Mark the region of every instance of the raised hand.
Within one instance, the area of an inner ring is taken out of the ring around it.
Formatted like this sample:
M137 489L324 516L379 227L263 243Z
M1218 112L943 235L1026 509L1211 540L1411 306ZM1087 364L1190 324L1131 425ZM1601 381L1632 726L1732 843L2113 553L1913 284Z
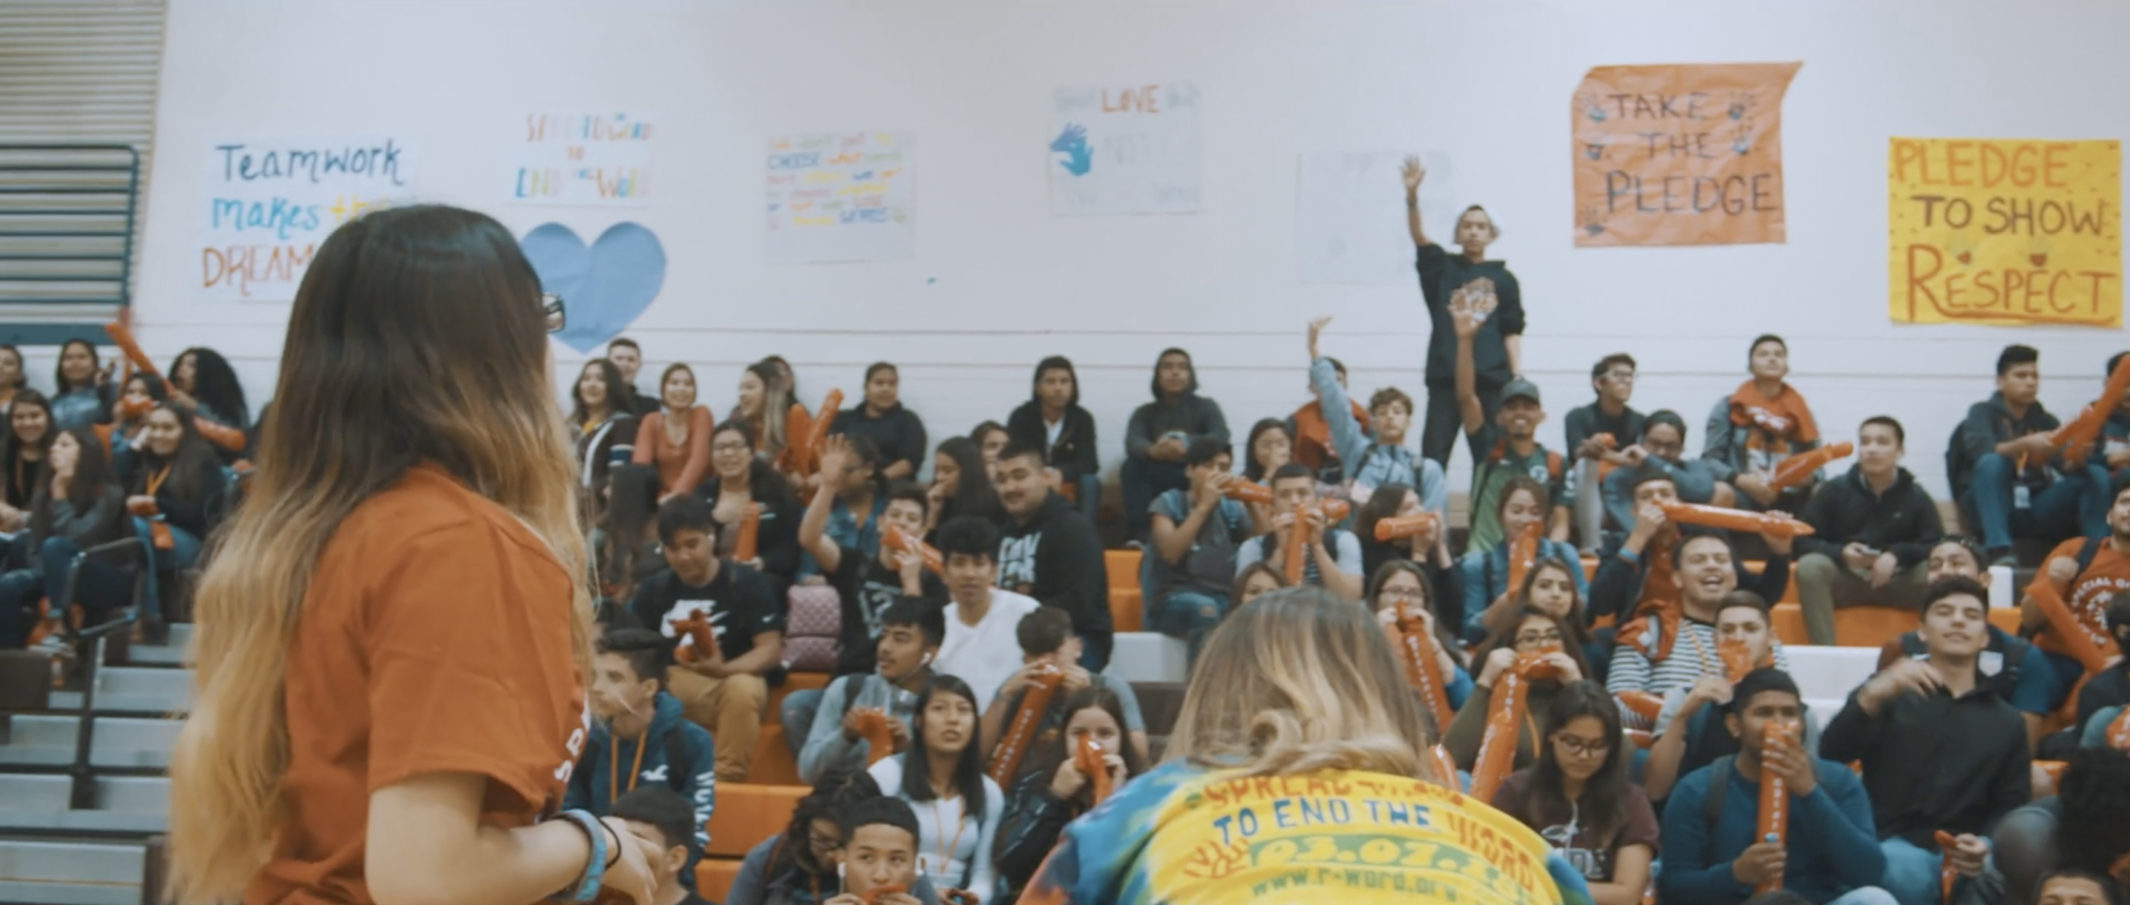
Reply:
M1403 183L1408 193L1416 192L1426 175L1426 169L1417 155L1408 155L1402 163L1400 172Z

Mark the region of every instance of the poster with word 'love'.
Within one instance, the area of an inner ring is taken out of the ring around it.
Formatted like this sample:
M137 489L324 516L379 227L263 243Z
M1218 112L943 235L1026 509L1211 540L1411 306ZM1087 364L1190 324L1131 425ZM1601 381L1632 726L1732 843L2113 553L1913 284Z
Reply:
M1060 88L1054 91L1052 126L1048 138L1048 170L1052 213L1065 215L1166 214L1198 211L1202 193L1199 93L1193 82L1144 83Z
M1766 63L1607 66L1590 68L1576 90L1571 107L1575 240L1577 247L1778 243L1786 242L1781 135L1782 99L1802 63Z
M200 293L211 299L277 302L291 300L319 244L342 223L367 211L409 203L416 197L416 145L400 134L242 139L210 142L205 163L204 193L196 212L203 217L196 249Z
M905 259L914 256L914 178L911 133L861 131L772 137L766 146L766 256L772 263L793 263Z
M638 114L614 111L525 113L511 152L508 200L515 203L595 207L630 207L646 205L652 184L652 147L656 130L652 119Z
M1416 157L1422 166L1423 179L1416 195L1422 216L1436 223L1439 235L1450 236L1460 209L1455 206L1454 175L1450 159L1441 151L1418 152L1310 152L1300 156L1297 204L1297 256L1299 281L1306 283L1411 286L1416 279L1414 246L1408 231L1401 170L1408 157Z
M2118 328L2122 325L2121 154L2119 141L1981 140L1894 137L1888 153L1889 315L1896 323L1972 323L2002 325L2073 325Z

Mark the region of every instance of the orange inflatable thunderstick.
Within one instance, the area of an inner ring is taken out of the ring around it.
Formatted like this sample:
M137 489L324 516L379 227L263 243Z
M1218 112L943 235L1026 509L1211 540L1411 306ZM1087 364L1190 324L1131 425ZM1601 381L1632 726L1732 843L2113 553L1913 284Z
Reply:
M1422 535L1435 536L1439 522L1434 513L1423 511L1412 515L1387 517L1377 521L1374 528L1374 538L1380 542L1387 542L1397 539Z
M1020 704L992 755L989 776L1002 787L1017 779L1018 768L1030 747L1062 677L1057 671L1051 671L1037 675L1032 686L1024 693Z
M1764 731L1762 764L1759 777L1760 795L1754 843L1770 841L1780 844L1786 843L1790 803L1785 781L1767 766L1764 754L1770 746L1795 746L1796 724L1788 721L1779 721L1769 725ZM1775 877L1756 886L1756 892L1771 892L1782 888L1782 877Z
M1533 521L1524 526L1511 541L1508 551L1508 589L1512 594L1520 593L1529 570L1535 563L1538 554L1540 537L1543 526L1541 521Z
M1786 458L1776 465L1766 484L1770 490L1779 491L1805 484L1814 472L1830 462L1847 457L1853 453L1853 444L1845 441L1824 446Z
M1490 801L1495 791L1512 770L1518 741L1519 726L1524 722L1528 706L1529 683L1535 680L1561 677L1557 667L1543 657L1559 648L1549 650L1520 654L1512 667L1502 672L1490 700L1488 719L1474 767L1471 795L1482 801Z
M1398 653L1409 684L1417 691L1435 718L1438 732L1446 730L1454 714L1446 695L1447 681L1440 673L1437 641L1427 629L1425 622L1409 608L1401 605L1395 626L1389 627L1394 648Z
M1300 586L1305 573L1305 557L1308 532L1304 530L1297 510L1296 522L1290 527L1284 550L1283 577L1286 587ZM1343 500L1332 499L1321 502L1317 509L1326 527L1343 519L1351 511L1351 505Z
M715 633L702 610L696 610L684 618L669 621L677 633L690 639L691 646L678 649L676 658L685 663L696 662L714 656L710 652L717 650Z
M1779 512L1764 513L1677 502L1665 501L1658 503L1668 521L1677 523L1698 525L1791 538L1814 534L1814 529L1808 524Z
M2062 425L2049 435L2050 446L2065 451L2066 458L2074 465L2083 463L2106 420L2115 412L2130 387L2130 357L2125 357L2111 373L2100 398L2086 406L2074 419Z
M937 549L923 542L897 526L892 524L886 526L882 535L883 542L892 549L906 553L918 553L923 559L925 568L937 575L943 575L943 557Z
M868 768L893 753L893 737L888 725L889 717L882 711L872 708L864 708L856 711L861 735L868 747L867 764Z
M1104 760L1102 747L1088 736L1083 735L1077 740L1075 754L1075 768L1088 778L1091 785L1092 805L1099 806L1112 792L1108 766Z
M756 558L758 550L759 524L763 509L762 504L750 502L744 508L743 513L737 528L733 557L735 561L745 562Z
M1265 485L1249 481L1239 480L1229 484L1222 492L1225 497L1239 502L1269 505L1273 500L1272 491Z

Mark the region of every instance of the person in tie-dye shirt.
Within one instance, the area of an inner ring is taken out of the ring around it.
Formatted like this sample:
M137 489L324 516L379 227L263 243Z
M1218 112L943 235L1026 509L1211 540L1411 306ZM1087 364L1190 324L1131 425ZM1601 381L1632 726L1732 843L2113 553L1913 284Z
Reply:
M1333 900L1352 905L1411 901L1417 896L1469 905L1592 905L1585 881L1541 837L1510 816L1439 784L1428 753L1435 736L1418 697L1409 692L1383 631L1362 607L1313 587L1270 592L1240 607L1209 637L1185 698L1171 745L1170 762L1138 778L1069 828L1019 900L1024 905L1115 903L1119 905L1233 905Z

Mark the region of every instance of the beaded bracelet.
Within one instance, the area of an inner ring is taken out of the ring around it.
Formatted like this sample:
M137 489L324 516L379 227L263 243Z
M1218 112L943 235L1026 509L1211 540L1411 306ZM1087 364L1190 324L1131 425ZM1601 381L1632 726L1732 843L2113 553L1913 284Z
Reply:
M608 834L603 823L588 811L581 809L571 809L560 812L557 817L572 822L586 833L591 844L591 852L580 880L569 894L569 900L578 903L589 903L596 897L602 884L604 872L609 864L608 855Z

